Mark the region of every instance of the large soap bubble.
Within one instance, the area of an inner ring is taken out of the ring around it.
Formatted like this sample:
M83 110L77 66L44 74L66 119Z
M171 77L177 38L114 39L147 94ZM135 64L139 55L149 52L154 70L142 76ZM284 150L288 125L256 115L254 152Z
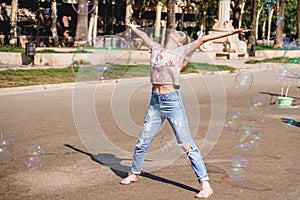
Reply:
M11 136L5 133L0 133L0 160L5 160L9 159L13 155L14 147L14 141Z
M238 91L243 92L247 92L251 89L253 81L253 73L247 70L243 70L245 71L240 71L235 77L235 87Z

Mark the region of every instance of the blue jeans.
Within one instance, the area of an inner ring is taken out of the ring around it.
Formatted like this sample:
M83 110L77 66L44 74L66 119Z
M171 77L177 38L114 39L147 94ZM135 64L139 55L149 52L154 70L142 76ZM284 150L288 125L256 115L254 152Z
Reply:
M167 119L171 126L174 132L178 145L183 148L187 155L191 163L193 169L197 177L199 182L201 182L209 180L206 168L203 159L199 150L195 144L191 135L186 114L179 91L177 90L170 92L171 93L160 94L152 90L151 101L144 120L144 126L140 134L140 136L136 145L134 153L132 166L131 173L136 174L140 174L142 169L142 164L144 161L146 153L151 143L165 119Z

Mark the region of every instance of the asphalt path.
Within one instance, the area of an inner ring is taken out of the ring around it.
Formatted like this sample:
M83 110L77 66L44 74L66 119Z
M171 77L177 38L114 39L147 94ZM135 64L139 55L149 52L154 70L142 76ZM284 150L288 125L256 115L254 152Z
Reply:
M14 153L9 159L0 161L0 199L152 199L194 199L195 194L199 192L200 186L185 155L172 151L176 146L162 150L162 146L170 144L171 140L163 141L164 136L172 133L168 124L164 124L148 151L150 155L160 155L146 158L145 164L146 169L139 178L138 183L127 186L120 185L119 181L125 176L131 162L131 157L148 104L151 88L147 77L107 83L83 83L52 85L0 90L0 131L10 135L14 142ZM215 194L211 199L229 200L236 199L252 200L257 199L296 200L300 193L300 166L299 162L300 152L299 140L300 136L300 98L299 87L296 80L289 90L289 96L294 97L293 106L288 108L279 107L276 101L282 90L276 79L276 72L271 68L261 71L258 66L252 73L253 81L251 89L242 91L235 88L235 78L237 73L192 74L183 76L184 85L180 89L194 135L195 141L203 153L204 158ZM238 118L242 123L254 125L260 135L258 145L247 153L236 150L235 146L241 142L237 134L223 127L226 117L224 112L237 111L242 115ZM28 156L23 152L30 144L39 144L46 153L40 156L42 166L35 168L25 166L24 161ZM248 164L241 173L229 178L232 171L232 158L240 154L247 159ZM254 113L249 110L251 97L255 94L259 94L267 101L262 113ZM294 120L292 124L287 123L290 118ZM82 90L86 86L86 91Z

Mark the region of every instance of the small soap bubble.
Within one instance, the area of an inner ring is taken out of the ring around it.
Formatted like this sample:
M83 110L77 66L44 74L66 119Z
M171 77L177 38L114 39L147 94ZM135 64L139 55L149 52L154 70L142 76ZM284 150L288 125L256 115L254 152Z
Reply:
M174 148L177 148L177 144L174 134L168 133L169 134L164 134L160 139L160 151L162 154L166 154L171 153Z
M284 15L280 14L278 16L277 14L276 25L279 26L284 25L285 17Z
M293 126L298 126L298 123L295 119L291 118L282 118L282 123L283 121L286 125L286 128L289 128Z
M241 114L239 112L235 111L231 111L227 113L226 112L226 117L225 119L224 126L227 130L235 132L239 127L240 125L241 118Z
M240 137L240 141L243 142L250 136L256 133L257 133L257 131L254 125L253 124L243 123L242 123L238 129L237 132L237 136Z
M241 143L236 145L235 148L238 151L243 153L247 153L247 154L251 152L252 150L258 146L258 143L260 138L260 134L256 133L251 135L245 140L245 141Z
M227 172L228 177L235 181L244 181L246 177L246 172L244 168L236 167L232 168L229 172Z
M242 92L246 92L250 90L252 86L253 80L253 76L252 72L251 72L247 70L243 71L240 71L235 77L235 87L238 91Z
M270 68L269 64L265 63L261 62L263 63L260 63L259 68L260 66L260 71L265 72L270 70Z
M251 110L254 114L259 115L261 115L262 114L265 107L267 103L266 104L266 99L261 95L257 93L253 95L252 95L250 99L250 112Z
M75 1L72 5L73 8L75 12L81 15L86 15L90 13L95 9L97 1L93 0L73 0Z
M282 69L279 69L276 75L277 82L282 85L285 85L287 80L289 76L288 75L288 71L284 68L280 68Z
M9 159L13 155L14 147L14 141L10 135L5 133L0 133L0 160L5 160Z
M248 160L244 157L239 155L236 155L232 156L232 166L235 168L239 168L246 167L248 164Z
M45 154L45 152L42 148L42 147L36 144L30 144L24 151L24 164L28 167L33 168L37 168L42 166L41 157L41 156Z

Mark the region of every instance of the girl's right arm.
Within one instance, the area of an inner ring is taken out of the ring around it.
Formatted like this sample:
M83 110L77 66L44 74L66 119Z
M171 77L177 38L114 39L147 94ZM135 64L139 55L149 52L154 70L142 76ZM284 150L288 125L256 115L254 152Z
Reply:
M125 24L136 34L145 42L148 47L150 46L151 39L149 37L146 33L138 29L139 28L136 28L140 26L130 23Z

